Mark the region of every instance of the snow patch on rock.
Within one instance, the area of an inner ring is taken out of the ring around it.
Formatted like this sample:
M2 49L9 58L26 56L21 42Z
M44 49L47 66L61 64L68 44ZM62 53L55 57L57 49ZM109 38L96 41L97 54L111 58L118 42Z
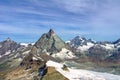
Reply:
M102 45L100 46L106 49L110 50L114 49L114 44L104 44L106 45Z
M11 52L11 50L9 50L3 55L6 56L4 55L9 55Z
M58 53L51 55L54 57L58 57L62 59L68 59L75 58L75 55L70 51L65 48L61 48L63 49Z
M70 43L72 41L67 41L64 43Z
M32 57L33 60L39 60L35 57Z
M18 61L22 61L23 59L22 58L18 58Z
M86 51L95 44L92 44L94 43L88 42L87 45L83 45L78 47L77 49L81 51Z
M24 52L21 54L25 55L29 53L31 51L29 50Z

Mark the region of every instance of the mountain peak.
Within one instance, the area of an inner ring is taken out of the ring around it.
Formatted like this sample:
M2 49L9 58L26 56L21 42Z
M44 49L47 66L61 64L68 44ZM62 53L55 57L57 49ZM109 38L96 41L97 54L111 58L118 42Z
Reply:
M11 38L10 37L6 38L5 42L6 41L9 42L13 42Z
M54 29L50 29L48 33L49 34L51 35L55 33L53 30Z
M65 48L65 44L63 40L57 36L57 33L56 35L52 29L51 28L47 34L46 33L42 35L40 39L35 43L35 45L37 48L37 50L38 48L40 52L44 51L45 50L48 52L52 53L56 53L62 50L62 48Z
M82 36L77 36L73 39L77 40L75 39L80 40L86 40L86 38Z
M120 43L120 39L119 39L114 42L112 43L115 44L119 44Z

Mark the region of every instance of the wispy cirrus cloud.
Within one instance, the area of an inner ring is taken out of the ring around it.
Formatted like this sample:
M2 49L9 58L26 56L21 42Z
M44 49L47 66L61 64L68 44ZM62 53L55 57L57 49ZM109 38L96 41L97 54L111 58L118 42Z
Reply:
M68 39L80 34L88 37L92 37L96 40L114 40L120 37L120 33L119 29L120 23L119 24L120 18L120 1L118 0L73 0L20 0L22 1L14 0L1 0L0 5L0 31L3 33L7 33L18 34L22 36L23 34L32 35L38 35L48 31L49 28L53 28L64 40L68 40ZM64 37L66 34L68 38ZM112 39L111 37L112 35Z
M46 30L40 27L26 27L22 26L22 27L18 25L17 27L15 26L11 26L4 24L0 24L0 32L8 34L19 34L32 35L38 35L43 33L39 31L41 30L43 31L47 31Z

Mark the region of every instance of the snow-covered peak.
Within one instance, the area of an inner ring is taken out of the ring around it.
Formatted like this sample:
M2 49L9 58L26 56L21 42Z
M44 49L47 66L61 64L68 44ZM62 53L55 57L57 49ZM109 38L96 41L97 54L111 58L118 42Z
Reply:
M86 38L82 36L77 36L73 39L84 40L86 40Z
M88 41L90 43L96 43L91 39L86 39L85 37L77 36L74 38L69 42L71 46L78 47L83 45L87 45Z
M80 51L87 51L90 47L94 46L96 42L91 39L86 39L85 37L77 36L76 37L71 40L72 41L67 42L70 46L75 48L77 51L77 52Z
M100 47L105 49L108 50L114 50L116 48L120 48L120 39L119 39L116 41L112 43L113 42L106 41L100 42L96 42L96 41L91 39L87 39L83 37L79 36L76 36L76 37L71 40L72 41L67 41L67 42L70 46L75 48L77 52L80 51L86 51L90 48L94 46L95 48L95 45L99 45Z

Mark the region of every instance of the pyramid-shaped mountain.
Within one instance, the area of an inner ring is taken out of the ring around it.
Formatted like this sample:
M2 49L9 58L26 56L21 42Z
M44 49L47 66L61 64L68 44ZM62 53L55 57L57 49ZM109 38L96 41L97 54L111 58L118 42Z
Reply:
M48 33L44 33L41 37L33 46L30 52L23 60L21 64L22 66L27 65L27 69L28 68L32 66L31 63L35 63L36 62L38 64L40 64L37 62L41 61L40 62L42 61L53 60L55 61L59 59L57 58L62 59L68 59L73 58L75 57L73 53L67 48L69 48L62 39L59 38L51 28ZM36 65L38 66L40 65Z
M65 47L65 42L57 36L53 30L51 28L48 33L44 33L39 40L35 43L34 48L35 46L38 50L37 49L37 53L41 53L46 51L47 52L52 53L56 53L61 51L63 47L64 49L66 46Z

